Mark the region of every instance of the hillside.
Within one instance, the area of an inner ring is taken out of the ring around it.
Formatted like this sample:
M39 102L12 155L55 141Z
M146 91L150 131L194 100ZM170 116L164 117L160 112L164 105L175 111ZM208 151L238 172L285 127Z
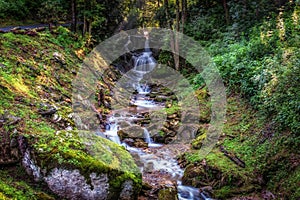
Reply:
M60 27L52 33L46 32L37 33L35 37L20 34L8 33L0 35L1 47L0 63L1 62L0 90L1 102L0 110L1 150L0 164L1 168L0 189L1 199L56 199L60 196L67 198L84 198L93 199L96 194L106 198L115 199L123 189L129 191L117 198L131 198L130 195L136 195L140 187L140 174L129 153L121 147L106 139L97 136L92 132L77 131L74 122L71 105L72 80L75 76L82 61L79 57L86 49L84 41L74 35L67 29ZM126 189L130 184L133 189Z

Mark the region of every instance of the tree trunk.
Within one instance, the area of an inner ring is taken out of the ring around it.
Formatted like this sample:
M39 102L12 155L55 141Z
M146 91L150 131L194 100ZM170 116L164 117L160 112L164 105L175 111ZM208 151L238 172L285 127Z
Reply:
M225 13L225 17L226 23L228 26L229 22L229 13L226 0L223 0L223 6Z
M85 15L83 21L83 26L82 35L84 36L87 30L87 20Z
M49 22L48 26L50 33L52 30L52 22Z
M164 0L165 11L167 20L168 27L170 30L170 47L173 54L174 64L175 62L175 56L174 58L175 52L175 45L174 32L172 31L173 29L172 24L173 26L169 12L169 4L168 0ZM176 64L175 65L176 67Z
M181 21L182 27L181 31L183 35L184 32L184 28L187 16L187 0L182 0L182 12ZM187 67L186 66L186 62L185 59L182 59L181 66L183 68Z
M184 33L184 26L186 21L187 15L187 0L182 0L182 19L181 17L182 28L181 32Z
M88 33L90 37L92 34L92 22L90 19L88 22Z
M169 12L169 4L168 0L164 0L165 14L166 14L167 22L168 25L170 30L170 44L171 50L173 54L175 69L178 70L180 69L180 65L179 58L180 60L179 53L179 38L177 33L179 32L180 28L180 7L179 0L176 0L176 12L175 31L175 35L174 32L173 25Z
M175 69L178 70L179 70L180 66L179 58L180 60L179 53L179 39L178 34L180 30L180 5L179 0L176 0L176 26L175 28L176 32L174 36L174 40L175 40L173 56L174 57Z
M77 30L77 19L76 15L77 16L76 14L77 10L76 12L76 7L77 3L76 5L76 0L72 0L71 2L72 12L72 23L71 27L73 32L76 32Z

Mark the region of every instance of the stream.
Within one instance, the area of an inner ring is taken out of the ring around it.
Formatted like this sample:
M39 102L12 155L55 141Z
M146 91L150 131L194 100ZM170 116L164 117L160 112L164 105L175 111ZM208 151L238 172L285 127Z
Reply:
M143 176L143 181L146 180L150 185L162 188L167 185L177 189L177 195L179 200L209 200L210 198L205 194L199 192L199 189L182 185L181 181L184 171L177 163L176 156L188 150L189 146L182 144L162 144L154 143L148 130L147 124L138 123L145 118L145 116L153 111L165 108L164 103L155 101L148 97L152 90L151 85L142 82L143 76L151 71L156 67L157 63L153 57L149 45L148 37L146 39L145 46L145 50L138 56L133 57L134 61L134 66L128 76L130 84L136 92L131 95L130 104L127 109L123 109L113 110L106 120L104 135L114 142L125 147L132 155L140 169ZM118 132L122 131L125 126L129 130L135 130L135 138L139 138L141 144L146 144L146 147L142 146L132 145L133 142L131 138L123 140L119 136Z

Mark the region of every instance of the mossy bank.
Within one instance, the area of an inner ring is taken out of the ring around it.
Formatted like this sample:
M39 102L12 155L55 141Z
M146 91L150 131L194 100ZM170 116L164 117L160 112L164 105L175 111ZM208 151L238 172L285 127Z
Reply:
M76 130L74 121L76 117L72 109L72 81L76 75L85 56L89 50L85 39L74 34L64 28L60 27L51 33L46 31L37 33L32 36L10 33L0 34L0 105L1 154L0 163L1 167L0 188L0 199L56 199L60 196L67 199L135 199L141 186L141 175L130 154L123 148L104 138L98 136L93 132Z

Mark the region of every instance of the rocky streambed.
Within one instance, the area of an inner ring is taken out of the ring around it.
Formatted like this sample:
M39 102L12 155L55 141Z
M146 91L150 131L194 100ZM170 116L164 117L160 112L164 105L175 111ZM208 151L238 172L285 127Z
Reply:
M179 126L181 118L180 113L180 107L177 105L176 98L169 90L159 85L152 84L150 85L140 85L140 88L132 94L130 102L127 108L116 110L112 110L112 112L106 116L106 120L102 126L103 130L101 130L103 136L125 147L131 154L142 173L143 180L143 184L139 199L180 199L184 200L201 199L209 199L206 194L200 193L198 189L182 185L181 179L185 170L178 164L177 158L184 152L188 152L190 148L190 144L172 143L176 138L176 131ZM161 121L159 113L164 115L164 121Z

